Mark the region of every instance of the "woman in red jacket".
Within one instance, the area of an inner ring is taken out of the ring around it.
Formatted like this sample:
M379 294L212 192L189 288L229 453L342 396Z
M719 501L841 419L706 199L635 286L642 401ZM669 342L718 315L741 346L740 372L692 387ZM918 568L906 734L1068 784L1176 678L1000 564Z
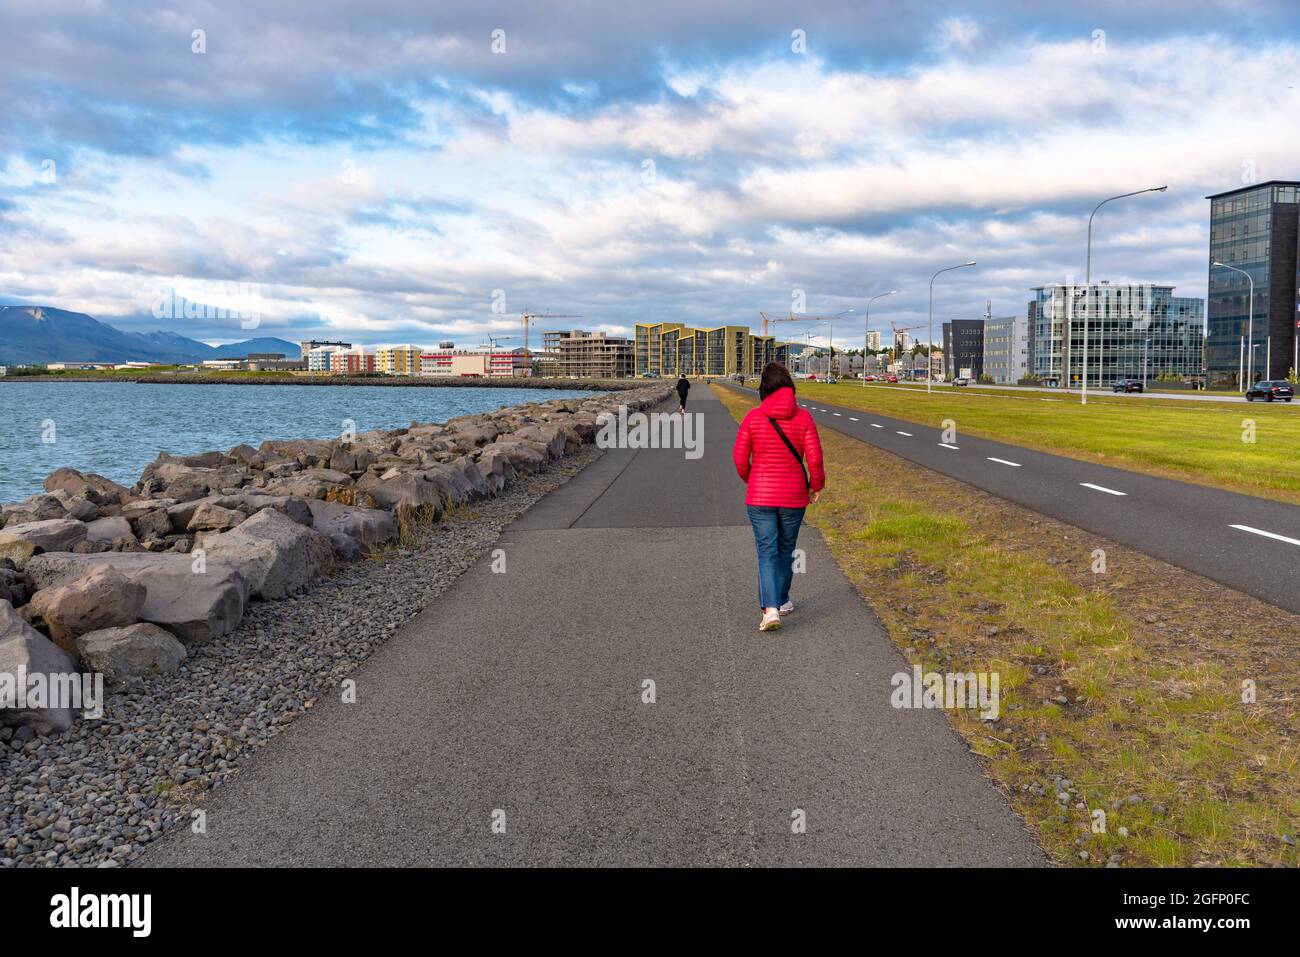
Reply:
M810 413L796 404L794 383L785 367L774 361L764 368L759 386L760 406L749 411L742 421L733 450L733 459L740 477L748 483L747 510L754 532L757 550L760 604L763 610L759 631L779 629L782 616L795 610L789 594L793 571L793 553L807 504L817 501L825 483L822 451L816 426Z

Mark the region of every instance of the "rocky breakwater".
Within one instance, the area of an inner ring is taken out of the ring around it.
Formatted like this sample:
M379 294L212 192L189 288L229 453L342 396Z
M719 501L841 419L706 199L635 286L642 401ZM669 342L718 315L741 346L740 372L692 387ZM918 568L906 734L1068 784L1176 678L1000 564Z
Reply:
M129 489L97 475L63 467L44 479L45 493L0 508L0 756L37 736L69 730L77 714L68 707L16 707L12 695L19 674L99 673L111 686L180 669L193 648L236 630L251 600L275 601L294 595L335 563L350 561L400 538L413 526L437 521L447 508L498 495L516 480L594 441L600 413L649 408L668 397L669 385L656 384L622 392L520 405L437 423L360 433L336 440L278 440L185 456L161 454Z

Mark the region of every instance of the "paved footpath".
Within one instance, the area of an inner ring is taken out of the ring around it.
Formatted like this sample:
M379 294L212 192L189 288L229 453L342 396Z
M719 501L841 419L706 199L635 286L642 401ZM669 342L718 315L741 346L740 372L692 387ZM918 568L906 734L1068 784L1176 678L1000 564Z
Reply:
M891 708L890 677L908 666L837 566L817 530L804 527L807 573L795 577L796 612L776 634L757 633L756 561L740 483L729 460L736 424L707 388L696 387L689 408L704 415L705 455L691 462L680 450L611 451L526 513L502 535L506 573L494 573L488 555L357 670L358 703L324 702L258 753L207 804L207 834L180 829L144 855L142 865L930 865L1038 865L1045 857L940 712ZM795 809L806 812L807 833L791 832ZM642 703L644 680L655 681L656 704ZM493 814L504 811L505 834L493 832Z

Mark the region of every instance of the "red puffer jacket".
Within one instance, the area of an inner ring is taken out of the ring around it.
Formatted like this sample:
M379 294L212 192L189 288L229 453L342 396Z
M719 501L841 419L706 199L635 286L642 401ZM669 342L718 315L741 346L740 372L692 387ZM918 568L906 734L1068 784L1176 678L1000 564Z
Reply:
M797 406L794 390L787 387L778 390L769 396L755 409L750 410L741 423L733 450L733 459L740 477L748 483L747 505L799 508L809 505L809 496L800 464L784 443L768 417L777 420L785 434L806 461L813 491L819 491L826 485L822 450L816 426L811 413Z

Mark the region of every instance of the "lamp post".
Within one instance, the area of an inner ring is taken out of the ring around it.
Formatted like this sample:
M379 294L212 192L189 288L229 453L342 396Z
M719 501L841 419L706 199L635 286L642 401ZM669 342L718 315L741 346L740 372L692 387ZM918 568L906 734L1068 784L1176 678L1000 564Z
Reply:
M935 279L943 273L961 268L977 266L976 260L963 263L941 269L935 272L930 279L929 288L929 316L927 330L928 343L933 347L933 291ZM927 394L932 393L932 384L931 377L927 375Z
M1087 231L1087 242L1085 276L1085 290L1090 286L1091 244L1093 219L1100 208L1110 202L1120 199L1151 192L1163 192L1167 190L1167 184L1159 187L1148 188L1110 197L1103 200L1094 207L1089 217ZM1088 323L1087 304L1085 300L1085 307L1083 337L1081 389L1081 404L1087 404L1087 387L1088 363L1087 359L1088 341Z
M1102 201L1093 209L1088 221L1087 260L1086 258L1085 284L1090 282L1091 242L1093 217L1102 206L1110 202L1120 199L1151 192L1163 192L1167 190L1167 184L1158 187L1143 189L1107 198Z
M1253 278L1248 271L1214 260L1211 265L1229 269L1245 276L1249 284L1248 323L1248 335L1246 348L1247 362L1247 380L1253 384L1253 359L1254 355L1253 330L1253 302L1254 298L1253 283ZM1250 386L1246 385L1243 391Z
M1143 391L1144 393L1147 386L1148 374L1148 348L1151 341L1150 336L1144 340L1144 354L1143 377Z
M896 294L897 290L891 290L869 298L866 304L864 322L863 374L861 378L862 385L865 389L866 379L866 363L869 335L869 314L871 304L877 299Z

